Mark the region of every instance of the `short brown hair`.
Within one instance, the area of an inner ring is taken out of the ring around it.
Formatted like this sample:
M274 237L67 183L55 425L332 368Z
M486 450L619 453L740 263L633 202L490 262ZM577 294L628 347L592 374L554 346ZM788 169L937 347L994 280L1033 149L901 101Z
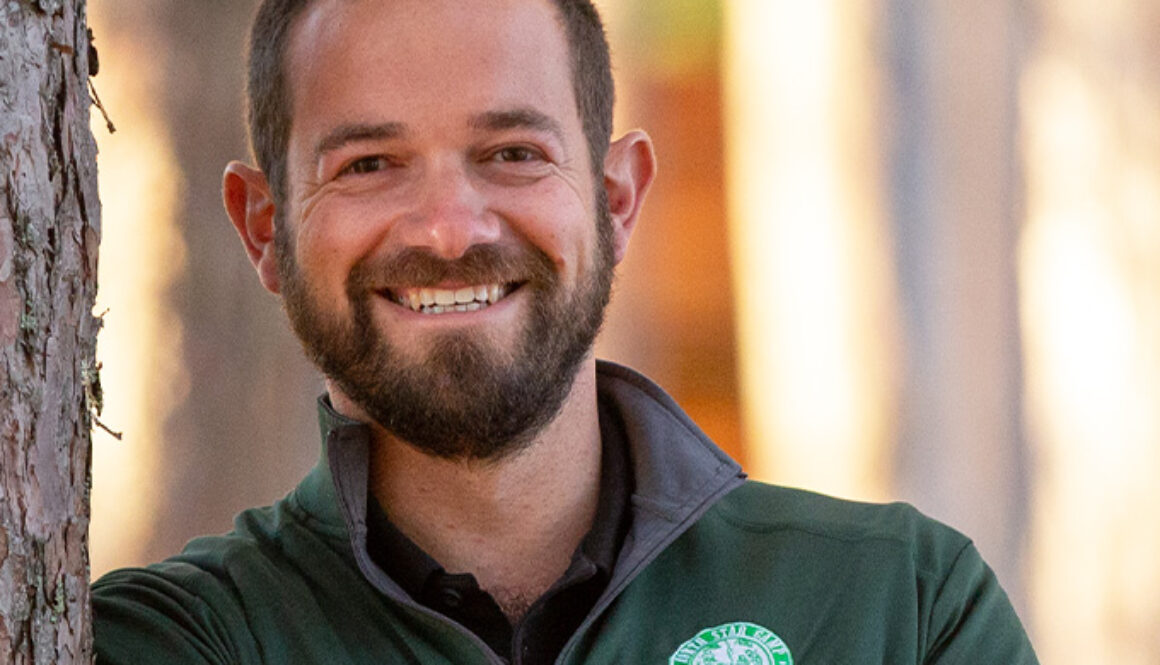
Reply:
M252 25L248 52L247 119L250 143L254 158L268 179L277 208L281 210L286 194L286 159L292 118L291 92L285 62L291 26L313 0L261 0ZM574 94L587 143L594 176L599 180L611 136L614 92L609 49L601 19L591 0L551 0L557 9L568 43Z

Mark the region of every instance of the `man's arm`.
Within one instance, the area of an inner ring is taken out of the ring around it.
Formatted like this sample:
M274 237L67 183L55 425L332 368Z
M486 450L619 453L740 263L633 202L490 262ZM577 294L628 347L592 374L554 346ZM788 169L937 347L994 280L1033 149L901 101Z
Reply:
M216 595L225 596L212 585L199 584L196 579L206 574L189 566L171 565L164 576L150 569L129 569L117 571L105 576L93 585L94 647L100 665L136 665L142 663L165 663L175 665L236 665L261 662L256 653L239 645L235 635L246 620L229 602L211 603ZM198 594L191 593L190 588L199 588Z

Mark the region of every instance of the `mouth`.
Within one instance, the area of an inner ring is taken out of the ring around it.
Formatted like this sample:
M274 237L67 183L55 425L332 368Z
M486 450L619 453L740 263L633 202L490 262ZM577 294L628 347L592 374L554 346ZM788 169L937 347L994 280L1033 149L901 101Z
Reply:
M420 288L392 288L386 290L386 297L401 306L421 314L433 315L472 312L483 310L501 301L523 284L513 281L512 283L495 283L475 285L452 289L426 287Z

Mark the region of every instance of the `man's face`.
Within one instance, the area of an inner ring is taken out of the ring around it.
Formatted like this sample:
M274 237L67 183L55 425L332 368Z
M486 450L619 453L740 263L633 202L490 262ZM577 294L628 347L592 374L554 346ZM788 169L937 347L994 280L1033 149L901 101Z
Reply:
M288 153L288 201L279 221L278 248L283 297L293 325L312 358L346 395L391 433L431 453L449 457L491 458L516 450L557 413L599 327L610 284L614 252L605 204L596 190L571 84L566 41L553 8L544 0L490 0L468 3L445 0L321 0L295 26L288 61L293 99L293 122Z

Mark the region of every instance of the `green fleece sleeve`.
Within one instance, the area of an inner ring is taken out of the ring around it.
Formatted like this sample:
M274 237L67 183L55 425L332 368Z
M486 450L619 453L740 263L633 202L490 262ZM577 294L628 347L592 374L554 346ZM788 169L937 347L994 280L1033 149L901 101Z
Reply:
M953 665L984 662L1008 665L1036 665L1038 661L1025 632L1008 598L994 574L971 543L960 551L947 573L930 607L930 639L925 662L930 665Z
M93 585L94 644L98 665L136 665L146 663L165 663L169 665L240 665L259 662L251 642L244 635L245 618L235 609L224 591L193 579L205 574L192 569L184 570L179 566L171 566L164 576L148 569L125 569L108 574Z

